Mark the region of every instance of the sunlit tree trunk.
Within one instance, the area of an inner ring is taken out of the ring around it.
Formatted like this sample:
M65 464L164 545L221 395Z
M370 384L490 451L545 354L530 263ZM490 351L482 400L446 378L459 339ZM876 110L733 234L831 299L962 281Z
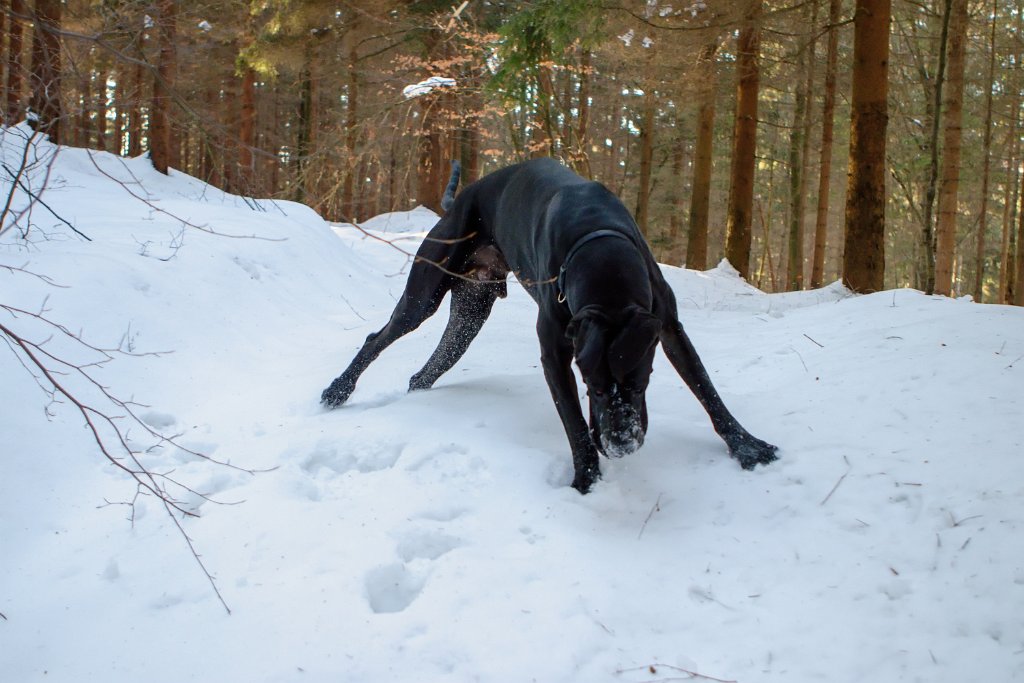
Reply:
M923 289L929 294L934 293L935 288L936 242L935 229L933 224L934 208L939 169L938 144L943 100L942 96L946 75L948 34L952 12L953 0L944 0L943 5L942 24L938 48L938 64L934 81L931 129L929 145L930 154L929 177L926 187L923 211L923 222L920 239L919 250L920 260L917 279Z
M856 0L854 20L854 53L853 57L848 188L846 201L843 270L843 283L854 291L863 293L881 291L884 285L885 253L885 215L886 147L889 40L891 8L890 0Z
M753 0L737 40L737 98L732 151L731 176L727 222L726 257L745 279L749 277L750 269L751 233L755 164L759 79L759 57L761 0Z
M961 150L964 68L968 14L967 0L952 0L948 42L948 71L944 102L944 117L942 167L938 201L938 214L936 227L935 272L935 293L949 296L952 290L954 252L956 232L957 206Z
M996 37L998 22L998 0L993 0L991 14L991 24L989 40L989 55L988 76L986 84L986 102L983 141L983 167L979 215L976 239L976 260L973 292L975 301L983 302L983 286L985 266L986 233L988 221L988 199L991 161L992 117L993 107L993 91L995 87Z

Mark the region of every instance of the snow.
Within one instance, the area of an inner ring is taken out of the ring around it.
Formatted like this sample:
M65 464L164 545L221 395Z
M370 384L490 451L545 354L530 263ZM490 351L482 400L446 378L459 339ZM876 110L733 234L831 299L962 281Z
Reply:
M454 87L456 83L455 79L446 77L432 76L420 82L406 86L403 90L403 97L406 99L412 99L432 92L436 89Z
M145 455L146 463L220 502L192 495L185 502L201 516L180 520L233 612L226 614L168 515L152 497L140 497L128 522L135 485L101 456L72 406L49 402L6 345L0 348L0 552L0 670L5 681L640 681L688 679L684 670L735 681L1007 681L1024 677L1024 553L1024 470L1020 427L1024 311L900 290L853 297L841 287L769 296L742 282L726 263L704 273L665 267L685 324L728 405L753 433L781 446L779 462L747 473L729 458L699 405L660 355L648 395L652 421L645 447L625 460L603 461L604 479L585 498L572 489L569 451L539 366L533 302L513 285L466 356L432 391L406 394L406 380L429 356L446 320L443 312L389 350L366 372L348 406L325 412L317 398L369 334L384 324L404 284L409 252L434 218L423 210L372 219L361 227L327 225L304 205L236 198L177 172L162 178L146 162L63 147L54 163L43 200L93 241L83 240L38 205L26 240L9 228L0 239L0 264L50 276L61 288L20 271L0 269L0 303L46 313L95 345L164 355L119 355L94 373L115 395L147 405L137 414L185 447L258 473L226 468L164 444ZM3 160L15 169L23 146L20 128L3 134ZM0 310L0 323L41 341L40 325ZM37 165L29 185L38 190L46 173Z

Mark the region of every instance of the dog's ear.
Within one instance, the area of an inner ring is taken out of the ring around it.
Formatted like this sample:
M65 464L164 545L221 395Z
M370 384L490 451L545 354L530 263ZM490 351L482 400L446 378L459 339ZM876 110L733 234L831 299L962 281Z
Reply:
M572 341L574 348L574 354L578 365L586 377L594 373L599 366L604 355L606 347L606 336L607 327L605 317L597 311L587 307L580 311L571 321L567 327L566 334Z
M611 342L608 349L608 362L613 375L618 378L625 377L645 359L658 341L662 325L661 320L649 312L639 307L635 307L622 330Z

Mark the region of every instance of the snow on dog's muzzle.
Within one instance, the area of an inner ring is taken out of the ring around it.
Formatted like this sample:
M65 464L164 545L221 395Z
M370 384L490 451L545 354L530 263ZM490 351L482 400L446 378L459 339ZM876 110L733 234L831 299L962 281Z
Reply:
M607 423L601 430L600 437L602 449L608 457L619 458L632 453L639 449L643 444L645 435L639 412L631 406L624 404L611 406L607 419Z

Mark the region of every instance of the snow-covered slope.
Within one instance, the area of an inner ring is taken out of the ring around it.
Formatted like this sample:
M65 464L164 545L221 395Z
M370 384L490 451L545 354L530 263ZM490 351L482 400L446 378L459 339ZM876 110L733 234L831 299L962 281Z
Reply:
M1010 681L1024 676L1024 552L1024 467L1021 432L1024 311L899 291L855 298L836 285L812 292L768 296L747 286L725 265L704 273L667 268L687 328L727 403L752 432L781 446L779 463L747 473L730 460L696 401L660 356L648 396L652 424L643 450L604 466L604 480L585 498L572 491L569 451L540 370L532 301L514 285L463 360L430 391L407 395L405 382L431 353L447 316L440 314L391 348L367 371L348 406L323 412L318 394L352 357L365 335L384 324L404 284L407 255L432 219L424 212L369 221L372 237L351 227L326 225L307 208L289 202L243 201L178 173L162 178L143 161L62 148L42 199L93 241L82 240L39 205L26 238L10 228L0 240L0 263L50 277L60 288L23 272L0 269L0 304L40 311L97 346L166 355L119 356L94 372L115 395L147 405L136 413L186 447L259 474L230 469L164 445L145 456L145 463L219 502L185 497L201 516L181 521L233 613L226 614L171 520L151 496L129 509L135 485L100 455L73 406L49 402L6 344L0 349L0 677L5 681L610 681L685 680L689 673L737 681ZM47 332L29 318L0 310L0 323L40 341ZM20 159L22 138L8 131L2 141L8 166ZM45 172L40 165L30 179L37 190Z

